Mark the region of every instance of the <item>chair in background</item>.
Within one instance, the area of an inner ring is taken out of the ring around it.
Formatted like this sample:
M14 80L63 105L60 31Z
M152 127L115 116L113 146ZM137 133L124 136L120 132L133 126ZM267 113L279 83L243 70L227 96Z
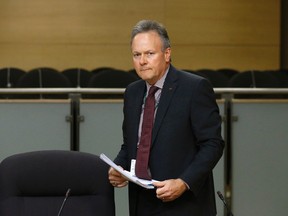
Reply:
M218 69L217 72L221 73L227 77L229 79L230 79L235 75L239 73L240 72L234 69L226 68L220 68L222 69Z
M279 87L282 88L288 88L288 74L286 70L282 70L281 69L277 70L266 71L264 72L269 73L275 77L276 77L279 82Z
M10 67L6 67L8 68L4 68L0 69L0 88L11 88L15 87L16 83L17 83L18 79L26 73L25 71L18 68ZM7 98L5 99L11 98L11 95L0 95L0 98Z
M280 84L277 78L270 73L263 72L259 71L245 71L238 74L237 74L230 79L229 83L229 87L238 88L279 88ZM245 94L243 95L235 95L235 98L279 98L279 95L275 95L253 94Z
M214 88L224 88L228 86L229 78L228 78L224 75L215 70L205 69L200 69L195 71L196 74L204 77L208 79L211 83Z
M16 87L21 88L65 88L72 87L72 85L70 81L65 75L54 69L50 68L44 68L37 68L32 70L28 72L19 79L16 85ZM18 95L15 97L23 99L44 99L42 98L49 99L65 99L69 97L67 95L59 94L32 94L30 95Z
M281 69L277 70L265 71L265 73L268 73L275 77L276 77L277 81L278 79L279 84L279 88L288 88L288 71L283 69ZM282 94L284 95L279 96L279 98L287 99L288 97L287 93L286 95Z
M61 212L61 216L93 216L97 215L106 216L115 216L114 190L108 180L108 167L98 156L87 153L71 151L53 150L47 151L37 151L18 154L8 157L1 162L0 167L0 215L11 216L48 216L57 215L60 211L67 190L71 189L70 195L66 200L65 204Z
M73 87L82 88L84 88L88 86L88 83L93 74L87 70L86 69L78 68L68 68L70 69L63 70L62 73L63 74L69 79L72 84Z
M137 78L133 75L127 72L122 70L112 69L108 69L97 73L93 75L88 84L88 87L93 88L125 88L131 83L137 80ZM104 94L98 95L100 94L94 94L90 95L83 96L86 98L108 98L112 99L117 98L123 98L123 94Z
M97 74L95 73L101 72L107 70L114 70L114 68L110 67L100 67L96 68L92 70L91 71L92 74Z
M8 68L4 68L0 69L0 87L3 88L10 88L14 87L18 79L26 73L24 70L18 68L10 67L6 67Z
M138 79L141 79L138 75L135 69L131 69L127 71L129 73L133 75Z

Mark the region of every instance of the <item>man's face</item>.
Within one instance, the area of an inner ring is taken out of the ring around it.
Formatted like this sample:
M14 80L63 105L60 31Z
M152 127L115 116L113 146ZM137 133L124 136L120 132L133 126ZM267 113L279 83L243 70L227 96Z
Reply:
M146 81L152 85L156 83L165 73L170 63L171 49L169 48L163 51L163 45L162 41L160 37L157 33L153 31L142 33L137 34L134 38L131 45L133 60L134 67L139 77Z

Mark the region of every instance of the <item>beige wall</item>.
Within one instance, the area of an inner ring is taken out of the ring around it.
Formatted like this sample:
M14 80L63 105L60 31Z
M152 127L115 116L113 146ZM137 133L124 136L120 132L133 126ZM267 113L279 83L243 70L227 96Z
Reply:
M240 70L255 69L273 69L279 67L280 15L280 0L266 0L262 1L256 0L179 0L175 1L169 0L64 0L0 0L0 68L10 66L18 67L28 70L35 67L46 66L53 67L59 70L72 67L82 67L90 70L102 66L109 66L122 69L132 69L129 41L130 32L133 25L140 19L155 19L165 24L168 30L172 44L172 52L173 64L179 68L191 69L210 68L214 69L228 67Z

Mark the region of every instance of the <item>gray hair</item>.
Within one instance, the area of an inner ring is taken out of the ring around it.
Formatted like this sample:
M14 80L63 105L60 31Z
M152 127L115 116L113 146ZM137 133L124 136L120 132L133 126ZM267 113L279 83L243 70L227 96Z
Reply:
M162 24L152 20L141 20L136 24L132 30L131 34L131 38L130 45L131 45L134 38L137 34L151 31L155 31L160 37L163 43L163 51L171 47L169 37L166 28Z

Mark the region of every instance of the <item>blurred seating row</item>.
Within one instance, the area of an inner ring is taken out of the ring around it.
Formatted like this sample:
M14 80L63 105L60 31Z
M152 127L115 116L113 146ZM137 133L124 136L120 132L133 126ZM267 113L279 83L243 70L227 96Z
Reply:
M73 68L65 70L60 72L52 68L45 67L41 68L36 68L27 72L18 68L6 68L0 69L0 88L76 88L124 88L130 83L140 78L134 73L128 73L122 70L106 67L100 68L90 71L80 68ZM27 99L42 98L67 98L67 95L51 95L47 94L39 95L2 95L2 98L23 98ZM85 95L86 98L108 98L106 97L120 98L123 96L119 95L95 95Z
M61 71L52 68L46 67L36 68L29 71L25 71L21 69L17 68L4 68L0 69L0 88L11 87L23 88L30 87L40 88L59 87L83 87L81 88L90 87L96 87L121 88L126 87L129 83L134 81L138 79L137 75L133 73L128 73L125 71L106 67L100 68L90 71L80 68L72 68Z
M72 68L61 71L47 67L42 67L40 68L36 68L29 71L25 71L18 68L4 68L0 69L0 88L67 88L71 87L86 88L125 88L130 83L139 79L134 69L127 71L106 67L97 68L91 71L81 68ZM184 71L198 75L207 78L215 88L288 88L288 70L257 71L239 71L232 69L221 69L217 70L205 69L195 70L183 69ZM25 95L25 98L65 98L68 96L58 95ZM85 98L106 98L112 95L93 95L86 95ZM14 95L13 98L23 98L23 95ZM116 94L112 98L118 98ZM4 98L8 98L7 94ZM122 96L118 95L121 99Z
M210 81L214 88L288 88L288 70L270 70L262 71L256 70L244 71L240 72L236 70L230 69L221 69L217 70L205 69L199 70L183 70L206 78ZM258 98L263 99L287 99L288 95L274 94L256 94L234 94L234 98L243 98L254 99ZM221 98L221 94L216 95L217 99Z
M260 70L239 71L231 69L218 69L220 70L203 69L192 71L194 70L187 70L183 70L192 73L193 73L206 78L212 83L213 87L218 88L227 88L225 87L234 88L288 88L288 70L276 70L258 71Z

